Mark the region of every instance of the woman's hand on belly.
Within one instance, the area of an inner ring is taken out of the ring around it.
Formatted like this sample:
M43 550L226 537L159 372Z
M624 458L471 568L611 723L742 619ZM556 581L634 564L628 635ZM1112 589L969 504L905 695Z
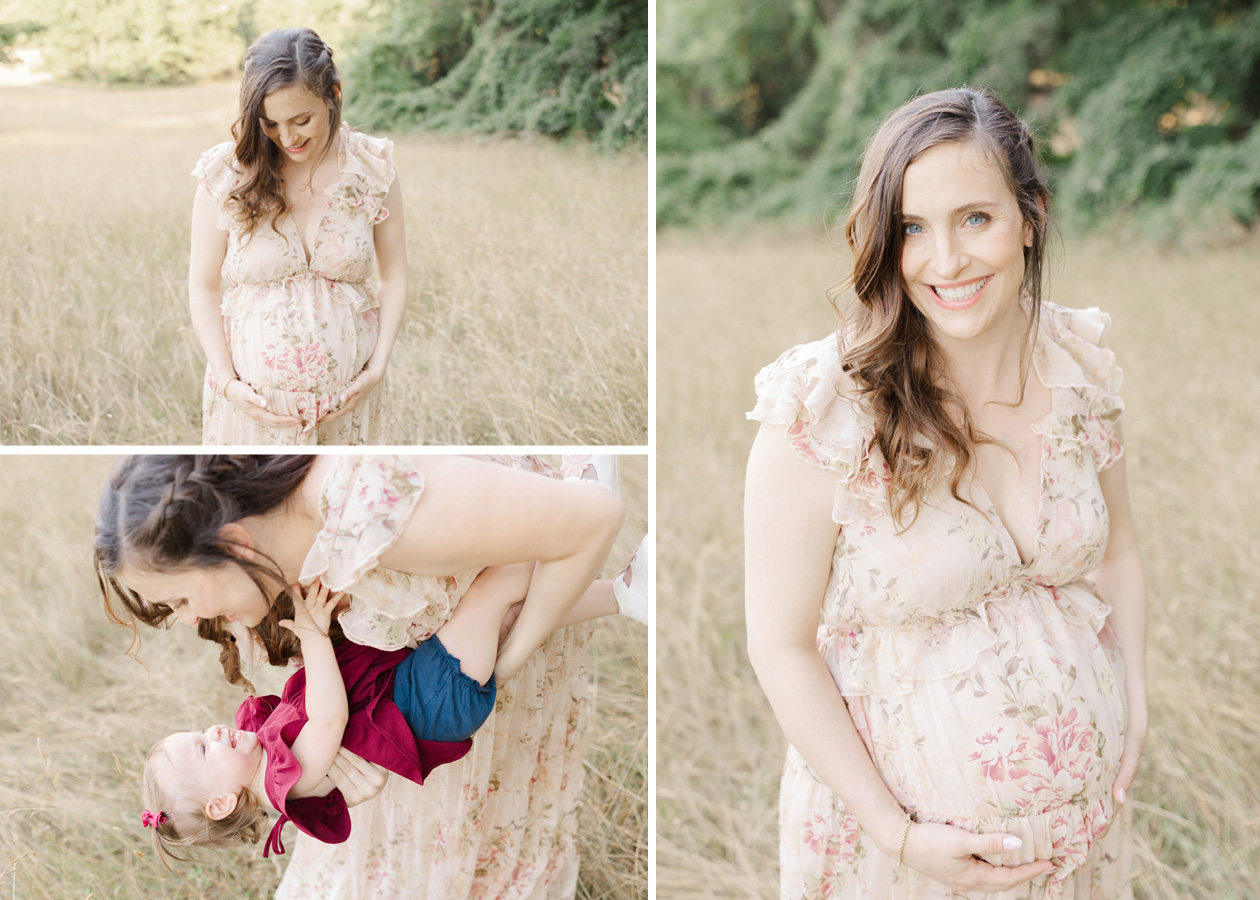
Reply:
M265 399L239 377L229 382L224 392L227 400L250 417L266 425L282 427L298 427L302 424L298 416L280 415L267 410Z
M905 839L902 861L910 867L958 892L991 892L1008 890L1049 872L1055 867L1049 860L1041 860L1014 866L996 866L975 857L981 854L1002 854L1019 848L1018 838L1002 834L988 834L978 835L950 825L927 823L911 825ZM1016 846L1009 849L1003 845L1005 840L1016 840Z
M331 421L353 410L360 400L370 393L382 379L385 373L384 366L374 368L373 364L369 361L368 365L343 389L339 397L340 405L325 416L321 421Z

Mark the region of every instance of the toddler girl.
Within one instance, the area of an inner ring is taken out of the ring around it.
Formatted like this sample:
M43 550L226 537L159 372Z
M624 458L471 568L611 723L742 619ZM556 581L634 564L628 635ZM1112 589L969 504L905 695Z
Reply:
M493 711L496 690L493 675L501 629L510 610L526 595L534 565L528 563L483 569L439 632L412 650L383 651L344 640L334 647L328 629L343 594L331 594L318 580L298 596L293 619L282 622L300 641L304 666L287 681L281 697L249 697L237 711L235 729L218 724L200 732L177 733L158 742L149 753L144 772L142 825L154 828L155 850L179 860L178 848L197 846L218 848L261 839L269 809L280 814L263 851L285 852L280 837L285 820L325 843L345 842L351 825L347 806L327 775L340 746L419 784L435 766L458 760L471 748L471 736ZM590 590L556 628L610 613ZM618 584L632 576L633 562ZM304 698L318 698L308 707Z

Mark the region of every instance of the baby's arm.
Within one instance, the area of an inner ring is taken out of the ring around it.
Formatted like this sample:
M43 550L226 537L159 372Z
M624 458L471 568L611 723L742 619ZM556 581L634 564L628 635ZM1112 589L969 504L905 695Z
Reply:
M284 620L279 624L295 632L300 641L306 677L307 721L293 744L292 752L302 768L302 776L288 794L294 799L319 793L341 744L348 719L348 703L344 684L328 634L333 610L342 598L341 594L332 594L317 580L300 596L295 609L295 620ZM310 698L317 698L317 703L309 703Z

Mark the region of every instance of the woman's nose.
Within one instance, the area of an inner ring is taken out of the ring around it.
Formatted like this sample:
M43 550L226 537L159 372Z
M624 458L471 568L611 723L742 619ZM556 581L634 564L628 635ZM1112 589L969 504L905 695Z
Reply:
M177 614L179 620L182 625L192 627L196 627L201 618L193 612L185 605Z
M963 271L969 263L969 259L957 236L950 230L938 232L934 245L934 252L933 265L937 275L943 280L948 281Z

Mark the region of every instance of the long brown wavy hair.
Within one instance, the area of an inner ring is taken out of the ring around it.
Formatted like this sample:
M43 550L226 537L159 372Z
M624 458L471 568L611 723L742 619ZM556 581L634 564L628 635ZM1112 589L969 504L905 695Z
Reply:
M333 61L333 52L313 30L308 28L273 29L258 38L246 52L239 102L240 116L230 129L235 142L235 159L242 176L238 184L230 191L227 202L241 221L243 235L250 235L261 222L268 221L279 234L276 222L289 208L281 172L282 153L263 132L259 120L263 115L263 101L268 94L296 84L323 100L328 108L328 139L311 168L312 175L336 141L341 119L340 77Z
M257 843L266 832L268 821L265 805L247 788L240 789L236 808L222 819L215 820L206 815L205 804L210 798L198 795L174 767L169 757L168 738L164 738L152 747L146 759L142 780L142 800L145 809L164 816L160 822L149 827L155 854L169 871L169 860L188 862L197 858L196 851L201 849L214 850L230 847L240 843Z
M316 457L310 456L215 455L191 456L138 455L122 458L112 471L99 500L94 543L94 564L107 618L132 630L133 639L127 653L135 659L141 646L138 622L153 627L169 627L174 613L167 604L146 602L117 578L124 565L155 574L228 565L238 566L251 578L271 608L266 617L251 630L273 665L283 665L301 653L297 636L277 624L294 616L294 599L277 563L260 553L263 562L240 558L240 547L219 535L224 525L269 512L286 502L303 481ZM198 624L198 636L220 646L220 662L228 681L252 693L253 687L241 671L240 653L226 618L202 619ZM332 637L338 641L342 634L334 621Z
M976 429L962 400L950 388L941 351L932 337L926 319L908 297L900 272L903 243L902 190L904 171L928 149L948 142L974 142L1000 170L1032 232L1032 246L1024 248L1024 276L1020 291L1031 299L1029 323L1021 356L1020 397L1022 401L1031 338L1039 316L1042 295L1044 258L1049 225L1047 183L1037 164L1033 138L1026 124L988 91L963 87L920 95L890 113L869 139L843 231L853 256L853 273L828 293L839 311L839 296L851 287L859 302L841 314L843 322L838 334L843 367L854 379L876 422L876 439L891 472L891 510L898 523L910 509L912 525L924 496L946 477L953 497L967 503L958 490L973 461L972 446L994 441Z

